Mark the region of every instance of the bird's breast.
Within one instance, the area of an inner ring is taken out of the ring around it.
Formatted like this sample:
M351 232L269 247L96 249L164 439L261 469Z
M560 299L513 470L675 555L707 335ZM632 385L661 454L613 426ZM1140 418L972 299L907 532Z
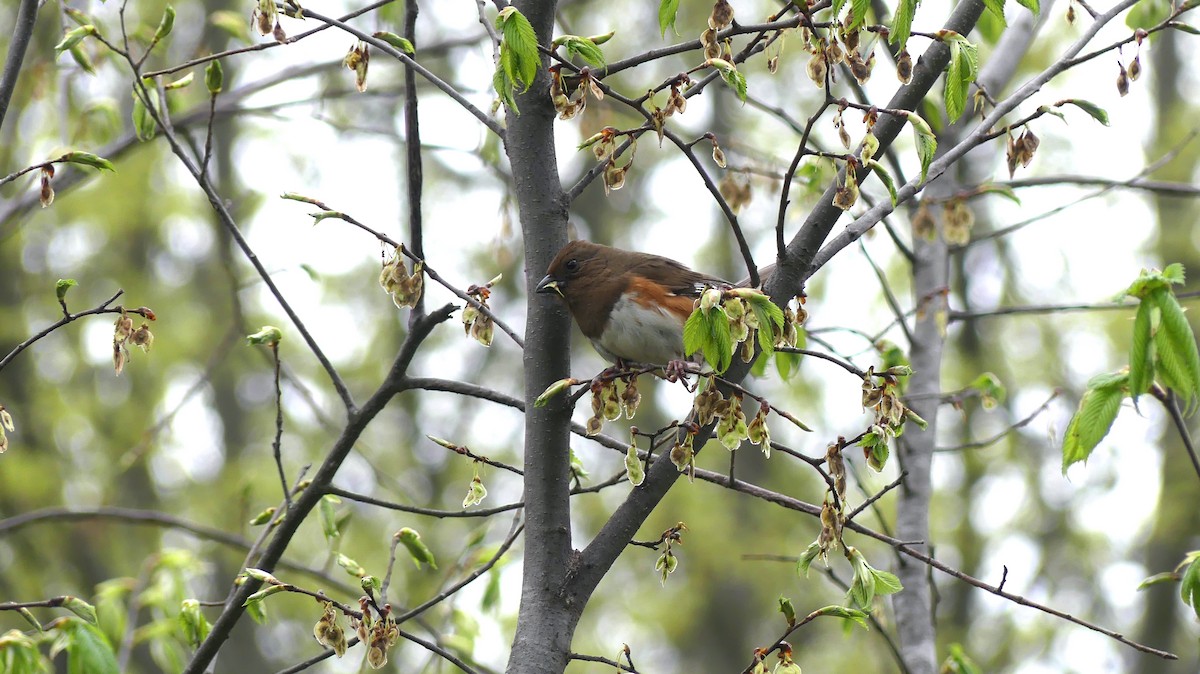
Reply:
M668 310L645 304L634 294L626 293L618 299L600 336L591 340L596 349L607 359L614 362L618 359L645 364L666 365L669 361L683 358L683 322Z

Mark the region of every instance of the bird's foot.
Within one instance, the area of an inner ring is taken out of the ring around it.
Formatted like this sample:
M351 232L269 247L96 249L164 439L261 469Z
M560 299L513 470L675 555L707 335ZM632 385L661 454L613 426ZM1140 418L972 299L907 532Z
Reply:
M679 359L672 359L666 366L663 372L666 379L670 382L682 381L684 385L690 392L695 389L688 385L687 375L694 372L693 365L690 361Z

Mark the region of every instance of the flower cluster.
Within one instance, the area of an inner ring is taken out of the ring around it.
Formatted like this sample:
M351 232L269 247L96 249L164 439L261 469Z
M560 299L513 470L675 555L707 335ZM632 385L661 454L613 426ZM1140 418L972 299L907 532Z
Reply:
M369 60L369 49L367 44L359 40L351 47L343 60L343 66L355 73L355 83L357 91L364 92L367 87L366 79L368 70Z
M392 298L395 305L400 308L415 308L422 295L423 291L423 263L419 261L413 264L413 274L409 274L401 251L397 248L383 263L379 278L380 285Z
M628 420L633 418L641 401L641 396L637 386L637 375L621 377L598 377L592 383L590 389L592 396L591 404L593 415L586 423L586 431L588 435L596 435L601 431L604 421L618 419L623 412Z
M114 368L117 375L121 374L129 357L128 345L132 344L140 348L145 352L149 351L153 343L154 337L147 323L143 322L135 331L133 327L133 319L126 310L122 309L121 314L115 322L113 341ZM150 320L154 320L154 313L145 307L137 311Z
M332 649L339 658L345 654L348 644L344 631L338 622L338 615L332 603L327 601L323 605L323 613L314 626L313 632L316 639L321 645Z
M462 317L465 332L481 344L485 346L491 346L494 330L494 325L488 305L492 287L501 280L502 276L498 275L482 286L471 284L467 290L467 295L478 302L478 306L473 303L469 303L463 308Z
M905 421L910 419L923 428L927 426L926 422L905 405L901 399L900 378L910 375L912 371L908 366L899 365L889 368L881 373L875 373L872 366L864 375L862 387L862 406L874 412L874 421L859 442L869 466L880 472L889 457L889 442L903 433Z
M366 662L373 669L380 669L388 663L388 653L398 640L399 630L391 613L391 605L387 604L378 610L378 617L372 617L373 602L367 597L361 597L362 619L350 616L350 625L355 631L361 643L366 644L368 648Z

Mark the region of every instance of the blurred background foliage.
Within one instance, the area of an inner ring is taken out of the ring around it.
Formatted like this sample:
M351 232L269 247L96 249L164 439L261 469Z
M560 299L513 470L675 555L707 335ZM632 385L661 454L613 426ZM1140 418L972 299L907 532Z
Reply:
M291 481L326 453L344 417L326 377L162 140L139 143L132 135L129 73L93 39L82 44L97 74L52 51L68 23L55 2L44 4L0 141L0 173L9 173L73 147L113 160L117 174L64 166L53 206L38 208L36 177L0 187L0 353L58 319L55 280L79 280L66 299L73 312L93 307L122 288L121 304L155 310L155 346L113 375L110 316L81 319L37 343L0 373L0 400L17 424L0 468L0 599L25 601L70 593L101 605L101 628L119 645L128 617L145 626L131 643L129 672L174 671L188 652L171 630L181 598L223 599L246 551L180 529L108 517L48 517L16 527L13 520L47 509L119 507L166 514L250 541L260 532L247 521L281 499L271 448L274 412L270 355L242 338L267 323L283 328L284 463ZM1047 411L989 447L939 453L932 520L937 556L963 571L1007 588L1183 656L1169 664L936 574L940 656L957 642L988 672L1096 671L1195 672L1197 629L1171 585L1134 592L1140 579L1171 567L1197 546L1196 477L1158 410L1127 411L1088 465L1061 477L1057 440L1087 379L1124 362L1131 311L1030 314L967 319L952 323L943 390L960 391L983 372L995 372L1009 394L990 412L971 394L942 412L946 448L993 435L1026 417L1060 389ZM339 62L352 41L330 29L296 44L224 58L226 92L219 100L213 166L221 192L257 253L361 400L384 376L408 323L376 283L381 248L368 236L335 220L313 225L306 206L276 198L287 190L311 195L401 240L406 239L401 66L375 59L363 95ZM842 600L845 564L798 578L791 561L819 532L814 520L703 484L680 483L640 533L647 540L680 521L687 524L678 572L660 586L651 551L631 547L602 584L575 638L575 651L613 657L626 642L643 671L737 672L782 629L775 598L788 595L801 613ZM1195 201L1119 190L957 253L951 307L966 312L1031 304L1104 302L1130 283L1140 266L1179 262L1199 274ZM429 264L460 288L504 274L491 303L519 331L524 317L520 240L503 152L478 123L421 80L426 251ZM1105 129L1080 116L1036 126L1044 144L1028 175L1094 174L1123 179L1171 152L1177 155L1152 177L1194 185L1200 143L1184 141L1196 132L1197 48L1168 31L1149 40L1142 79L1126 99L1117 98L1111 57L1083 67L1046 93L1092 99L1108 109L1114 126ZM470 462L426 440L435 434L509 464L521 461L519 414L443 392L399 396L368 430L336 480L345 489L415 506L457 511L474 471ZM745 273L719 212L686 162L644 136L625 188L610 195L594 184L571 207L580 237L671 256L730 279ZM803 72L807 55L796 46L783 50L777 75L749 66L750 102L742 106L727 89L711 87L674 122L688 138L714 131L730 159L724 178L752 191L741 218L760 264L771 260L779 185L798 136L770 107L802 121L822 100ZM393 531L416 527L440 561L436 572L398 561L392 602L415 606L483 560L508 533L512 517L429 519L344 501L342 551L382 576ZM863 251L851 248L809 286L810 346L827 344L863 367L879 362L869 335L904 342ZM494 671L504 666L519 589L519 553L409 628ZM786 382L772 375L752 384L817 430L774 429L775 438L811 455L864 428L857 379L811 358ZM415 39L419 60L487 110L493 56L472 2L423 5ZM321 651L307 636L320 611L309 599L290 595L271 598L266 626L239 625L216 671L275 671ZM470 381L521 396L521 352L502 334L485 350L449 323L436 330L415 363L420 375ZM251 2L179 3L175 31L146 63L151 70L247 43ZM562 1L559 32L617 35L604 48L611 61L678 40L658 35L657 2ZM819 621L793 636L798 663L808 670L896 671L883 630L844 636L835 621ZM285 558L318 574L282 568L277 576L352 603L358 595L313 521L305 523ZM1074 200L1096 188L1068 184L1022 190L1023 205L975 200L976 237ZM820 502L824 487L805 465L742 451L736 475L805 501ZM619 105L591 102L578 121L560 123L560 168L568 186L591 165L575 144L604 127L641 124ZM1045 3L1050 26L1019 72L1044 68L1081 29L1064 21L1065 5ZM621 486L574 500L576 547L584 546L626 492ZM688 396L659 382L645 385L639 428L655 428L686 412ZM864 242L905 309L912 306L906 261L882 232ZM208 98L199 82L168 95L175 124L202 143ZM694 63L682 55L623 72L607 83L633 96ZM804 164L787 223L796 227L833 172L828 163ZM621 472L623 456L577 438L571 445L595 483ZM448 671L448 665L411 643L392 656L394 671ZM521 500L519 479L486 467L487 507ZM395 1L357 20L367 30L401 30L404 3ZM165 4L151 0L127 5L130 30L152 33ZM110 38L119 34L118 3L77 3ZM677 26L685 38L699 32L711 3L682 0ZM603 364L577 333L572 375L590 378ZM851 457L865 495L895 479L895 465L879 476ZM884 61L866 91L881 101L895 85ZM777 3L736 1L738 17L767 17ZM971 162L1003 180L999 145ZM897 563L891 550L862 541L876 567ZM725 471L728 454L719 448L704 453L700 466ZM917 19L935 27L946 7L930 0ZM317 666L313 671L354 671L358 656ZM883 529L892 514L886 497L867 524ZM0 632L28 627L15 613L0 612ZM454 299L427 281L429 308ZM815 137L832 149L837 133L824 123ZM2 0L0 25L15 17L16 0ZM888 223L908 238L907 212ZM289 35L313 27L284 18ZM992 37L976 34L986 61Z

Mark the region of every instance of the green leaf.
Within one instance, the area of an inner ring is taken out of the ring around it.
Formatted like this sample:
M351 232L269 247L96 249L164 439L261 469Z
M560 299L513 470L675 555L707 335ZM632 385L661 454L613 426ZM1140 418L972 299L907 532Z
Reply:
M259 332L247 336L248 343L252 345L276 345L282 340L282 333L279 328L272 326L263 326Z
M946 38L952 52L945 77L944 96L948 118L953 121L961 117L966 108L967 95L971 84L977 77L979 65L977 47L960 36L954 38Z
M1126 17L1126 25L1131 29L1143 28L1148 29L1163 22L1171 15L1173 2L1166 0L1143 0L1132 7Z
M499 13L496 20L497 26L502 31L503 39L500 48L500 62L510 79L522 85L524 91L530 87L536 77L541 64L536 33L528 20L514 6L508 6Z
M265 624L268 619L265 604L261 598L256 599L252 597L246 601L244 605L248 613L255 622L259 624Z
M853 18L847 30L853 31L858 29L864 25L868 9L870 9L871 4L871 0L852 0L852 8Z
M1068 425L1063 442L1063 469L1064 474L1072 464L1087 460L1093 450L1107 434L1116 418L1125 393L1120 386L1111 385L1100 387L1090 387L1083 395L1078 410Z
M942 666L941 672L960 674L983 674L982 670L965 652L961 644L955 643L950 645L948 656Z
M163 16L161 17L160 22L153 37L153 42L157 42L168 36L171 32L175 21L176 13L174 9L171 5L167 5L164 10Z
M866 162L866 167L874 171L889 193L893 208L897 203L898 199L898 195L894 179L884 166L875 160L872 159Z
M56 55L60 55L64 52L70 50L87 37L96 35L97 31L95 25L87 24L76 28L66 32L63 38L54 48Z
M590 39L573 35L565 35L554 41L557 43L561 40L563 45L565 46L570 57L580 57L590 64L597 67L601 67L605 65L605 58L602 51L597 44Z
M668 27L672 29L678 37L679 34L675 27L678 9L680 0L660 0L660 4L658 14L658 19L660 30L660 37L665 37L665 33Z
M933 159L937 146L937 142L932 130L926 121L919 115L913 112L907 112L908 121L913 128L915 142L921 164L921 180L925 181L929 166Z
M157 124L140 96L134 90L133 95L133 104L132 119L137 137L141 141L151 140L157 134ZM145 93L151 105L157 107L158 103L157 91L152 88L144 88Z
M1018 4L1029 9L1032 13L1036 15L1040 14L1040 0L1017 0Z
M118 674L120 670L112 648L104 634L96 626L76 620L68 620L63 627L66 635L67 669L68 674Z
M403 37L387 31L380 31L373 33L373 36L385 42L403 53L411 55L415 54L415 49L411 41Z
M731 64L720 59L710 59L710 63L714 63L719 62L724 64L728 67L717 66L723 80L725 84L734 90L740 101L745 102L747 97L747 82L744 76Z
M1149 577L1140 582L1136 589L1140 591L1149 587L1161 584L1176 582L1181 580L1180 575L1175 572L1160 572Z
M78 151L72 151L63 155L58 159L60 161L88 166L101 170L107 170L115 173L115 168L111 161L91 153Z
M210 95L215 95L221 92L223 87L223 68L220 60L214 60L207 65L205 69L205 81L206 87Z
M405 546L418 569L425 565L437 570L436 562L433 554L421 539L419 533L412 529L407 527L398 531L393 537Z
M95 607L80 598L72 596L66 596L64 600L63 606L77 616L91 625L98 625Z
M1085 100L1079 99L1067 99L1059 102L1056 106L1067 105L1074 105L1082 110L1097 121L1106 126L1110 125L1108 113L1102 108L1095 104Z
M900 0L894 13L890 36L890 42L895 45L901 50L905 49L907 41L911 34L911 28L919 0Z
M1195 337L1182 308L1173 294L1166 287L1151 293L1150 298L1161 311L1161 321L1160 328L1154 335L1159 361L1167 368L1178 369L1177 393L1183 398L1186 406L1190 407L1193 398L1200 394L1200 352L1197 348Z
M978 186L977 191L981 194L997 194L1005 197L1017 204L1020 205L1021 201L1012 188L1006 185L989 183Z
M341 499L334 495L330 494L325 494L318 503L319 517L323 533L328 543L332 545L340 537L340 533L336 513L336 506L341 503Z
M818 609L815 613L821 616L836 617L850 621L854 624L857 624L865 629L869 629L868 614L862 611L848 607L837 605L832 605Z
M1177 22L1172 22L1171 27L1179 31L1194 35L1200 35L1200 29L1184 23L1175 21Z
M63 301L69 289L78 285L77 281L73 279L59 279L56 283L55 289L57 300Z
M1181 263L1176 262L1168 265L1162 272L1163 279L1172 284L1179 285L1184 284L1186 279L1185 270Z
M1130 354L1128 383L1130 394L1136 409L1138 397L1148 391L1155 375L1154 363L1155 359L1154 342L1151 338L1152 330L1152 315L1154 308L1151 302L1143 300L1139 305L1135 316Z
M884 595L893 594L901 591L903 587L899 579L896 575L886 571L872 569L875 586L875 593L878 595Z
M1190 562L1182 574L1180 591L1183 602L1187 605L1191 606L1198 619L1200 619L1200 555L1192 552Z
M1004 14L1004 8L1005 0L984 0L985 7L992 15L999 19L1002 25L1007 26L1007 23Z
M820 544L814 541L806 549L800 556L797 565L797 574L807 577L809 569L812 563L820 553Z
M344 569L349 574L358 578L363 578L368 575L364 567L354 559L344 554L340 553L336 555L336 563Z
M493 78L493 87L503 104L515 114L519 114L519 109L515 100L515 88L511 79L503 68L501 64L498 63Z

